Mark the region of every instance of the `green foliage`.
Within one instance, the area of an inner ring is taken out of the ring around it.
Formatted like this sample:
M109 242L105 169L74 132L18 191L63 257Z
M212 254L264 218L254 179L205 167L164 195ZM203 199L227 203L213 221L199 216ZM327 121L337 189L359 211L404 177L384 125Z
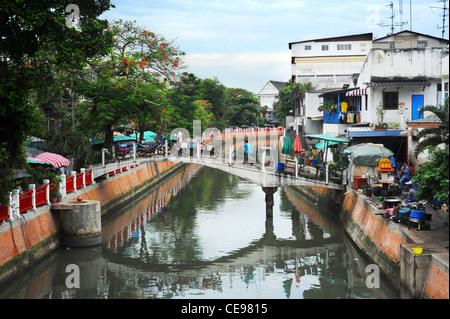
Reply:
M214 116L213 122L213 126L219 129L223 129L226 127L225 118L226 109L225 100L225 95L226 87L222 84L216 79L206 79L202 81L199 87L199 91L201 96L203 100L208 100L211 104L211 111Z
M226 112L225 117L227 126L241 126L246 125L251 126L255 126L258 124L263 123L258 107L260 103L259 99L252 93L244 89L232 88L226 88Z
M95 1L81 0L76 3L80 7L82 31L78 32L65 26L66 15L65 8L70 2L54 0L33 0L17 1L2 1L0 13L1 28L0 49L0 124L1 148L5 155L1 156L0 163L0 198L2 198L16 186L12 169L23 168L25 164L25 157L22 146L25 139L32 134L38 136L43 134L42 116L39 111L40 103L52 103L48 88L51 84L55 84L56 71L65 68L72 68L77 69L81 67L86 57L96 54L109 45L104 36L106 23L97 19L99 15L110 8L111 4L109 0L101 0Z
M114 44L108 56L100 56L88 60L88 67L80 77L75 88L79 94L84 96L90 101L81 105L90 115L87 119L88 123L95 123L99 131L105 134L105 147L111 146L113 139L113 131L115 126L121 124L128 124L132 121L137 122L141 132L148 127L148 122L153 120L153 125L162 121L163 110L167 110L164 105L165 86L164 82L173 78L175 69L179 66L181 57L184 53L176 48L162 37L135 24L135 22L118 20L110 24L109 28L113 35Z
M437 106L428 105L421 109L419 114L422 114L427 111L433 113L439 120L442 124L438 127L434 128L427 128L420 131L417 137L422 140L420 141L415 150L415 154L416 156L422 152L430 146L437 146L442 143L448 146L449 144L449 98L447 97L443 105Z
M168 104L173 106L173 114L172 112L173 119L170 126L170 130L180 127L186 128L188 131L192 132L192 126L193 120L197 119L196 114L198 107L196 103L197 100L201 100L199 89L200 89L201 80L191 73L183 72L178 82L174 83L168 94Z
M449 188L449 180L448 176L449 162L449 148L447 145L444 150L429 145L428 149L430 154L427 162L423 163L413 175L412 181L419 183L419 189L417 192L418 199L431 200L436 196L440 198L441 202L448 204Z
M290 111L293 109L292 98L292 92L298 85L299 93L305 93L306 91L314 89L311 83L305 83L307 84L299 83L287 83L286 86L279 91L279 100L276 104L275 109L276 107L276 114L277 118L280 123L285 123L286 116L290 115Z
M86 138L77 130L74 132L68 130L62 131L52 132L46 136L48 151L66 156L70 155L74 156L75 160L75 165L74 169L77 171L82 168L84 168L89 164L93 162L94 155L92 147L88 139Z

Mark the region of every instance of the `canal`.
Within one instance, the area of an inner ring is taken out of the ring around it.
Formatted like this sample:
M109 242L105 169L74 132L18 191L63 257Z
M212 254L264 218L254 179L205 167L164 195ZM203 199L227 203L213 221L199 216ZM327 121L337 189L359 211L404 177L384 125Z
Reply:
M249 298L278 299L387 299L400 298L381 276L378 288L368 285L367 261L348 239L332 213L320 210L318 205L299 197L294 188L280 187L274 195L273 218L266 218L265 194L259 186L224 172L205 167L191 165L171 179L151 190L143 197L115 212L103 220L103 244L92 248L78 249L62 248L20 276L0 291L0 298L87 299L199 299L245 299ZM79 271L78 281L70 279L72 273L66 269L74 264ZM73 284L79 282L79 288Z

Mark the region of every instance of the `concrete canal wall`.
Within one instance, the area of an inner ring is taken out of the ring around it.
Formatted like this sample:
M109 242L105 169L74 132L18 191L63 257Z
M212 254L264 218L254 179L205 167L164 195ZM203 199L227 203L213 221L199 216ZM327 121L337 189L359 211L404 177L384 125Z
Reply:
M353 241L367 256L370 260L378 265L381 271L394 288L398 290L403 298L412 298L449 299L449 284L448 251L434 244L412 238L401 228L406 226L398 224L384 218L380 213L382 212L364 195L360 192L350 189L345 192L318 187L294 187L297 193L305 196L319 205L326 205L326 209L334 211L339 218L346 232ZM412 253L412 247L423 247L425 252L419 256Z
M61 236L62 226L60 212L53 210L50 205L44 205L33 211L28 211L12 222L4 221L0 226L0 284L24 271L28 267L46 256L62 245ZM111 212L120 208L123 204L154 186L181 169L186 165L169 162L146 162L134 168L97 182L93 185L88 185L85 190L80 189L68 196L65 201L69 202L79 196L84 200L99 201L101 205L101 217L106 217Z

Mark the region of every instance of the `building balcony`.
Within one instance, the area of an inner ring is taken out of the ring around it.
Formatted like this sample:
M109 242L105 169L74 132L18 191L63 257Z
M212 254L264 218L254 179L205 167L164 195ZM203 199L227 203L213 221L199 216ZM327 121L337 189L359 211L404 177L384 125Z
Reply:
M348 124L359 123L360 121L360 113L358 112L333 112L323 111L323 123L326 124Z

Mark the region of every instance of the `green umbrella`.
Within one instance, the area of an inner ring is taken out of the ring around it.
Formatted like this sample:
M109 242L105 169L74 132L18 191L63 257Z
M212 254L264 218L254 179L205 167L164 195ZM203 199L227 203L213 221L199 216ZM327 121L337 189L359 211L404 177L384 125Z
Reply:
M288 136L286 134L285 141L281 150L282 155L283 154L287 154L292 155L293 153L293 149L289 134Z
M145 131L144 134L143 138L144 140L148 140L152 141L156 139L157 133L150 131ZM134 133L132 134L129 135L137 138L135 139L139 139L140 135L140 133Z

